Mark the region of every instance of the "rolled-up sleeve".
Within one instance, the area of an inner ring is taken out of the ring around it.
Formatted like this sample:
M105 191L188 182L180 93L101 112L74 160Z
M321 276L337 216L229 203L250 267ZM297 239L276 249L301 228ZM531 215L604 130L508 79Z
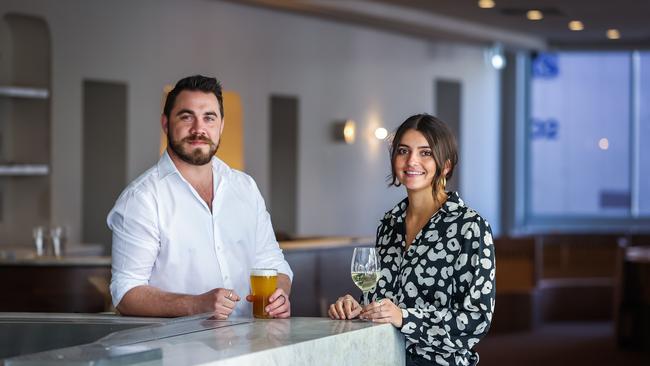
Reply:
M128 291L135 287L148 284L152 270L160 249L160 239L155 200L149 195L132 189L124 192L117 201L107 218L107 223L112 232L112 274L110 289L113 305L117 306Z
M274 268L280 273L286 274L293 282L293 273L280 248L275 236L272 226L270 215L267 210L262 195L251 177L251 183L254 189L254 193L256 197L256 230L255 234L256 246L255 260L253 266L259 268Z

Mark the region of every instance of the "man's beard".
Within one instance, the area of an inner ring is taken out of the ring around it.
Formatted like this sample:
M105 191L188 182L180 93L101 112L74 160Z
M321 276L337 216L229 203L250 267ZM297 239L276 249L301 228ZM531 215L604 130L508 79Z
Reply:
M168 144L177 156L182 160L190 164L198 166L208 164L218 149L219 144L216 144L207 137L199 135L191 135L184 138L179 141L174 140L171 130L170 128L167 135L168 139ZM209 144L209 149L207 153L204 153L200 147L193 148L190 152L186 153L183 149L183 144L186 142L191 142L199 140Z

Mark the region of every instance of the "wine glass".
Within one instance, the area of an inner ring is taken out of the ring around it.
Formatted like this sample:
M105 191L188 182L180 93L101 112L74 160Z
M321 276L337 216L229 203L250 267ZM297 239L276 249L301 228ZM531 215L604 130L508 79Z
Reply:
M354 249L351 264L351 273L352 279L356 286L363 292L364 302L365 307L368 303L367 293L374 289L380 277L380 262L377 254L375 248L365 247L358 247Z

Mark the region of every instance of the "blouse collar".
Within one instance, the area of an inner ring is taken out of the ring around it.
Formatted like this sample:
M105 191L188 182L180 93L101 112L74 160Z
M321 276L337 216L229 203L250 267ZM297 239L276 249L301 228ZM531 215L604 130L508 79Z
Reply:
M465 207L465 203L464 202L456 191L447 192L447 199L438 212L440 212L446 215L458 215L461 213L461 209ZM407 196L406 198L399 202L393 209L386 213L384 220L396 219L398 223L404 220L409 201Z

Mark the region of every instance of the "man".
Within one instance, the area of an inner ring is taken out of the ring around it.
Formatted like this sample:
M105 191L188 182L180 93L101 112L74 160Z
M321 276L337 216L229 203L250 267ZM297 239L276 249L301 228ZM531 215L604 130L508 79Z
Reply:
M231 168L214 156L218 148L224 125L224 114L221 84L215 79L202 76L194 76L181 79L167 96L161 121L162 127L168 138L168 146L157 164L131 183L121 194L106 221L113 232L111 293L114 304L120 313L127 315L169 317L211 312L219 319L226 319L230 316L251 316L251 304L240 299L249 292L249 269L254 268L274 268L278 270L278 285L266 309L272 317L285 318L290 316L289 295L293 273L285 260L274 236L269 216L259 190L251 177Z

